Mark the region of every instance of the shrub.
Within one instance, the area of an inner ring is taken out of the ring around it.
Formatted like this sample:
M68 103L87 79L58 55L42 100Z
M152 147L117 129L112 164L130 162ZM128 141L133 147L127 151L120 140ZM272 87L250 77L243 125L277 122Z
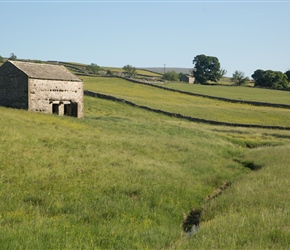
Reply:
M179 74L174 71L171 71L164 73L162 77L162 79L170 81L179 81Z

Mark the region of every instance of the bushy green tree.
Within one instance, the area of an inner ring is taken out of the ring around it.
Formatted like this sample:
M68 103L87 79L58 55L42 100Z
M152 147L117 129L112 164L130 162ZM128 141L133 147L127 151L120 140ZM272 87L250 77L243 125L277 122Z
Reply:
M286 71L285 73L288 79L288 82L290 82L290 70Z
M11 53L9 59L10 60L16 60L17 58L17 56L13 53Z
M216 82L222 77L223 71L221 71L220 64L218 58L211 56L207 56L202 54L196 56L193 61L194 67L193 73L196 81L199 83L204 84L210 81Z
M287 75L279 71L266 70L266 71L259 69L260 70L256 70L252 76L252 77L255 81L255 86L271 88L278 89L283 89L288 88L288 80Z
M238 71L236 70L233 74L231 80L232 81L236 83L238 85L242 85L246 83L249 79L248 77L245 77L244 73L240 71Z
M113 76L113 72L111 70L107 70L106 75L109 76Z
M251 77L252 77L254 81L256 81L260 79L260 77L261 79L264 71L264 70L259 69L257 70L253 73Z
M126 75L129 77L134 77L137 73L137 72L136 68L130 65L127 65L123 67L123 71L124 70Z
M3 58L0 54L0 62L3 62Z
M179 81L180 75L174 71L171 71L164 73L162 77L162 79L170 81Z
M88 69L94 73L94 74L98 74L100 70L100 66L96 65L98 64L91 63L91 64L87 66L87 70Z
M220 78L221 78L227 74L227 70L222 68L221 67L219 74L220 74Z

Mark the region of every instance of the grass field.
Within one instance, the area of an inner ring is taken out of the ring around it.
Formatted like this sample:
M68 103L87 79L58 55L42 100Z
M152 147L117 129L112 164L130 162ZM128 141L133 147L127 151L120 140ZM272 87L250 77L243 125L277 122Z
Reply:
M260 102L273 103L286 104L290 105L290 91L275 90L259 88L248 87L242 86L224 86L216 85L214 86L208 85L192 84L176 83L166 83L163 87L171 88L194 93L206 95L226 98L238 100L255 101Z
M162 75L157 73L141 69L136 69L136 73L140 75L151 77L161 77ZM125 71L121 68L111 67L100 67L104 70L109 70L113 72L116 72L121 73Z
M4 108L0 108L0 199L0 224L1 230L0 243L1 249L287 249L290 243L289 218L289 163L290 131L278 130L222 127L184 121L132 107L125 104L85 96L85 119L77 119ZM170 110L179 110L191 114L193 101L202 108L207 103L174 93L129 83L120 79L108 78L85 78L85 88L125 98L140 103ZM199 231L189 238L182 230L183 216L193 209L202 209L202 221ZM255 118L259 124L267 118L276 125L282 124L281 120L288 118L277 111L277 123L270 108L265 108L259 118ZM226 181L232 184L222 195L207 202L206 197L214 193ZM238 108L233 104L220 107L228 111L228 116L235 116ZM218 110L216 102L203 109L204 113L214 114ZM242 108L251 113L253 107L244 104ZM253 166L261 169L255 171L249 169Z
M208 194L225 180L229 180L246 171L230 158L238 153L237 148L225 139L182 122L166 118L119 104L86 98L87 118L83 120L31 113L1 108L1 180L1 233L0 243L2 247L14 249L21 248L38 249L121 248L168 247L173 242L178 240L182 234L180 226L183 214L195 206L200 207Z
M271 125L290 127L290 112L286 109L264 107L260 107L236 103L231 103L199 97L190 96L154 88L154 87L136 84L117 78L101 78L84 77L85 85L85 89L105 94L116 96L133 102L137 104L147 106L151 108L163 110L203 119L233 123L250 124ZM227 88L231 89L234 87L229 87Z
M236 180L228 190L219 198L206 205L204 214L205 216L202 229L181 247L185 249L189 249L193 247L196 249L289 249L290 239L290 218L289 214L290 210L289 191L289 186L290 164L287 156L290 149L289 143L287 146L269 147L263 147L254 149L246 153L245 160L252 162L258 166L262 166L261 170L246 175Z

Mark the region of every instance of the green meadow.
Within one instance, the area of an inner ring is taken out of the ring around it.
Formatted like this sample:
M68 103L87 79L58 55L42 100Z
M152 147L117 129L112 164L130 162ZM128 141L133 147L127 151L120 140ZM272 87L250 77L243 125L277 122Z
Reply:
M146 70L140 69L136 69L136 74L139 75L150 77L160 77L163 75L161 74L157 73ZM102 67L101 66L102 70L106 70L106 71L110 70L112 72L122 73L125 71L121 68L113 67Z
M167 83L162 86L170 88L184 91L199 94L217 97L221 97L230 99L250 101L284 104L290 105L290 91L276 90L266 89L241 86L232 86L210 85L190 84L180 83Z
M158 114L121 103L85 96L85 118L81 119L36 113L0 107L0 198L0 243L1 249L287 249L290 243L289 216L289 164L290 131L280 130L223 127L191 122ZM154 108L210 119L224 120L284 126L289 126L288 110L225 103L204 98L197 98L129 82L116 78L84 77L85 89L111 95ZM181 228L184 218L192 209L202 209L200 229L190 237ZM208 200L225 182L232 184L218 196Z
M262 107L214 100L207 98L193 96L164 90L145 85L132 83L122 79L115 78L93 77L83 77L85 84L85 88L89 90L104 94L112 95L135 103L139 105L145 106L170 112L179 113L183 115L210 120L230 123L251 124L256 124L272 126L279 126L290 127L290 114L289 109ZM224 93L227 88L231 90L235 87L224 87ZM190 85L194 90L196 85ZM244 89L250 90L252 89L244 87ZM277 101L280 97L276 97ZM289 91L288 95L290 100Z
M181 248L190 249L193 245L197 249L289 249L290 241L290 219L289 185L290 165L288 156L290 148L289 144L286 145L273 147L269 146L252 149L247 152L244 159L247 162L251 162L261 169L237 178L227 190L217 199L212 201L205 205L204 214L204 222L199 232L183 244Z

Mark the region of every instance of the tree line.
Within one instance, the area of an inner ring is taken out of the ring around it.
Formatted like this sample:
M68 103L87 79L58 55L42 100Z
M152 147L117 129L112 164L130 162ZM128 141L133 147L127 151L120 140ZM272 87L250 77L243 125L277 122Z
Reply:
M16 60L17 58L17 56L13 53L11 53L9 58L7 59L12 60ZM4 58L0 55L0 62L4 62Z
M206 84L210 81L211 82L218 82L227 72L225 69L221 68L220 63L218 58L213 56L208 56L201 54L194 57L193 61L194 67L191 73L195 79L195 83ZM284 73L280 71L267 70L257 69L251 76L254 81L254 87L261 87L277 89L289 89L290 75L290 69ZM231 81L238 85L242 85L246 83L250 80L243 72L236 70L231 77ZM180 80L183 74L181 73L179 74L174 71L170 71L163 74L162 79L170 81L176 81ZM134 77L137 73L137 69L131 65L127 65L123 67L123 69L127 77ZM98 74L101 68L97 64L91 63L93 64L87 66L87 68L94 73ZM16 60L17 56L12 52L8 60ZM0 62L3 62L4 58L0 55Z
M218 82L222 76L226 74L226 70L220 68L220 64L218 58L211 56L207 56L202 54L196 56L193 61L194 67L192 73L195 78L195 83L206 84L210 81L214 82ZM263 87L277 89L288 89L290 80L290 69L284 73L277 71L269 70L265 70L257 69L251 76L255 82L253 86L259 87ZM245 76L243 72L236 70L233 74L231 80L238 85L242 85L249 81L249 78Z
M195 79L195 83L203 84L207 84L209 82L218 82L222 77L226 75L227 71L221 67L220 63L218 58L213 56L207 56L203 54L195 56L193 60L194 67L191 73ZM263 87L277 89L289 89L290 75L290 69L284 73L279 71L265 70L257 69L251 76L254 81L254 87ZM243 72L237 70L232 74L231 81L237 85L243 85L250 81L249 77L245 76ZM181 73L179 74L174 71L164 72L162 78L163 80L172 81L179 81L183 74ZM128 77L134 77L136 74L136 68L130 65L125 65L123 69Z

